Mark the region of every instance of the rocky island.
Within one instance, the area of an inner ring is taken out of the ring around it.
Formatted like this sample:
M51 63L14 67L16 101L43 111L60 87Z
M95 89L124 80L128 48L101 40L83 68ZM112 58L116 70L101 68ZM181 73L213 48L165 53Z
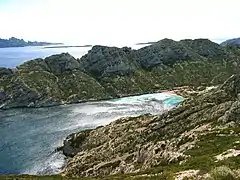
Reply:
M45 42L29 41L24 41L23 39L19 39L14 37L12 37L8 39L1 39L0 37L0 48L14 47L18 47L33 46L40 46L57 45L62 45L62 43L53 43Z

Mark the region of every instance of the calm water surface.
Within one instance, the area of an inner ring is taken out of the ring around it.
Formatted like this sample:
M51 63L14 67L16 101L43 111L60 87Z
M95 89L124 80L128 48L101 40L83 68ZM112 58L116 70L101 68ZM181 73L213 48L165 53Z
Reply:
M69 53L76 58L79 58L88 52L91 48L54 48L34 47L17 47L15 48L0 48L0 67L4 67L13 68L21 64L26 61L38 58L44 58L55 54L64 53L68 52Z

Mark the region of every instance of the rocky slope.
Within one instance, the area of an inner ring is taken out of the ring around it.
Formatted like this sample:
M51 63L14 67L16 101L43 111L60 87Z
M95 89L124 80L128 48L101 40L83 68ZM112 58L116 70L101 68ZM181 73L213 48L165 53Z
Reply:
M240 47L240 38L233 38L235 39L230 39L225 41L220 44L223 46L236 46Z
M226 165L237 170L240 160L240 144L239 140L240 136L240 75L233 75L221 85L215 88L201 91L190 97L176 108L168 112L161 115L153 115L147 114L136 117L132 117L122 118L106 126L80 132L69 135L64 142L63 147L59 148L69 159L65 167L62 172L62 175L72 177L106 176L111 175L120 176L123 174L131 173L130 177L162 177L164 172L170 172L175 174L176 178L180 179L186 176L193 176L193 179L205 179L209 178L209 170L217 166Z
M136 50L126 47L122 48L101 46L95 46L85 55L80 59L76 59L70 55L65 53L48 57L44 59L37 59L26 62L15 69L0 68L0 108L6 109L16 107L33 107L48 106L92 100L97 100L123 96L133 94L149 93L158 90L171 89L177 86L182 86L187 85L191 86L208 85L215 85L221 83L228 77L235 72L239 63L240 50L223 47L206 39L174 41L169 39L164 39L149 46Z
M55 105L61 104L69 102L76 102L79 100L99 99L104 98L109 98L104 89L95 79L83 71L81 69L79 62L69 54L63 54L59 55L54 55L44 59L38 59L27 62L18 67L13 74L12 70L2 68L0 71L1 76L0 83L0 92L1 96L0 101L2 103L2 107L6 108L17 107L35 107Z

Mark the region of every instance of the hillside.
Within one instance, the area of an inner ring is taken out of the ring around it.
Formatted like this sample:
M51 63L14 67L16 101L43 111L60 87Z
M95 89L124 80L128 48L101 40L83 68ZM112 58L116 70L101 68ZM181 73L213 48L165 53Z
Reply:
M233 38L235 39L230 39L225 41L220 44L223 46L240 46L240 38Z
M111 175L114 177L125 177L132 177L132 179L144 177L148 179L159 179L165 174L169 175L167 179L172 179L170 175L177 177L180 176L190 176L194 179L211 179L210 176L214 179L238 179L239 175L240 149L239 142L240 124L240 103L239 99L240 89L240 75L234 75L222 84L215 88L196 92L176 108L161 115L152 115L148 114L135 117L130 117L122 118L106 126L69 135L64 142L64 146L59 148L67 157L71 157L62 172L62 176L73 177L102 177ZM223 176L218 178L214 176ZM213 168L220 167L217 169Z
M53 43L45 42L29 41L25 41L22 39L18 39L14 37L7 39L1 39L0 37L0 48L14 47L18 47L33 46L40 46L55 45L62 44L60 43Z
M240 177L240 171L239 167L240 159L240 144L239 140L240 132L240 101L239 97L240 91L240 75L233 75L222 84L214 87L195 91L187 88L185 95L186 100L177 107L160 115L155 115L147 114L136 117L127 117L121 118L107 125L71 134L64 141L63 146L58 148L68 159L66 165L62 170L61 174L52 176L32 176L28 175L10 176L0 176L0 179L69 179L90 180L103 179L108 180L112 179L118 180L122 179L131 180L181 180L185 179L218 180L238 180Z
M149 93L181 86L192 86L194 87L215 85L222 83L236 71L239 58L239 49L231 49L223 47L206 39L174 41L169 39L164 39L149 46L136 50L126 47L122 48L102 46L95 46L85 55L81 59L77 59L66 53L51 56L44 59L37 59L26 62L15 69L0 68L0 108L6 109L16 107L39 107L48 106L92 100L106 99L135 94Z

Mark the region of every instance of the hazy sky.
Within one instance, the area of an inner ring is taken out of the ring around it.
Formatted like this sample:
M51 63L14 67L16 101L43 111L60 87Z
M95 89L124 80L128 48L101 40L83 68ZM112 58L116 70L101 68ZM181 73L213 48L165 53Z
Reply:
M30 40L61 42L81 45L87 44L124 45L149 41L156 41L165 38L171 38L177 40L187 38L207 38L215 40L237 37L240 37L240 0L0 0L0 38L8 38L13 36Z

